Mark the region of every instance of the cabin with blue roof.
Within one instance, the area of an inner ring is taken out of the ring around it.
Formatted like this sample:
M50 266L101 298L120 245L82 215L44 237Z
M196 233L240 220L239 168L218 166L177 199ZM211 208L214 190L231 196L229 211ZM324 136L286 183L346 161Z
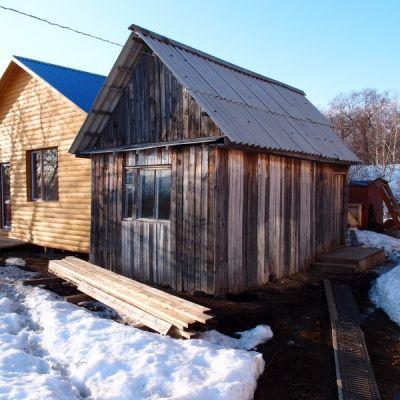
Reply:
M88 253L89 247L90 215L91 206L90 195L90 160L76 158L67 152L73 141L105 80L103 76L22 57L14 56L0 79L0 235L14 238L45 247Z

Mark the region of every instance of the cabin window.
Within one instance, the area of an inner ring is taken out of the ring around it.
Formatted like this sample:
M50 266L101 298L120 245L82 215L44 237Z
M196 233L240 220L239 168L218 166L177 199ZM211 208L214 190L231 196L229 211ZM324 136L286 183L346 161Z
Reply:
M124 218L143 219L170 220L171 177L171 169L163 167L149 167L137 168L129 167L125 169L125 177L124 181L125 191Z
M49 148L45 149L41 149L32 151L29 152L30 182L30 194L30 199L33 201L54 201L58 200L58 153L57 148Z

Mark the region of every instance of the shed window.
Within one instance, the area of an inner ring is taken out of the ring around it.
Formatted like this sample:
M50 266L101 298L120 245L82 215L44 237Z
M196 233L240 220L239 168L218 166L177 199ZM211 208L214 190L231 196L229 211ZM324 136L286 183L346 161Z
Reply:
M58 155L57 148L49 148L47 149L43 149L31 151L29 152L30 164L30 182L31 196L31 200L38 201L38 200L47 201L53 201L58 200Z
M125 177L124 181L125 191L124 218L143 219L170 220L171 177L171 169L163 167L154 167L132 168L127 167L125 170Z

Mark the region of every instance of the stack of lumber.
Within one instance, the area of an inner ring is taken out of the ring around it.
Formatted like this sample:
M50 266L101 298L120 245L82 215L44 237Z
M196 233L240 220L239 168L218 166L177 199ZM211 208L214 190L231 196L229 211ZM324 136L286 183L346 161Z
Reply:
M125 317L126 322L136 325L144 325L162 334L170 334L187 338L191 338L196 335L196 330L202 330L213 318L209 313L210 309L150 286L125 277L74 257L67 257L60 260L52 260L49 264L49 272L74 284L80 291L114 309Z

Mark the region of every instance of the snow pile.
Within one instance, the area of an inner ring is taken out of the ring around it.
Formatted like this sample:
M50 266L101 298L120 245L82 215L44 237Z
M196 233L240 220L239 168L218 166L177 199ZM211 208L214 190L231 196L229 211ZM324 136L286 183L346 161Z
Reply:
M225 338L219 333L219 340L178 340L126 326L99 316L87 310L67 303L57 296L40 288L24 287L17 281L23 271L10 267L1 267L0 272L0 293L5 294L0 303L0 398L43 399L75 399L85 397L93 399L188 399L252 399L256 387L256 383L264 368L264 361L260 353L242 350L237 348L251 348L273 336L269 326L260 326L248 332L241 332L241 339Z
M30 326L32 322L24 313L19 303L4 295L7 291L1 284L0 289L3 296L0 300L0 399L24 399L28 400L47 399L56 399L60 400L77 399L79 394L77 390L63 377L54 362L48 359L38 344L39 337L32 330Z
M377 233L372 231L364 230L356 230L357 237L361 244L370 247L383 248L386 256L391 258L395 260L400 258L400 239L396 238L383 234Z
M268 325L260 325L250 330L236 333L241 337L239 339L233 338L229 336L224 335L217 331L213 330L204 332L201 334L201 338L215 344L223 345L224 346L239 349L250 350L255 349L258 345L263 343L269 340L273 337L273 333L271 329Z
M380 177L388 181L392 191L396 198L400 201L400 164L392 164L387 166L373 165L358 165L350 167L350 180L373 180Z
M399 265L382 275L377 279L371 291L370 296L373 303L378 307L383 309L389 317L392 320L400 326L400 265Z
M375 282L370 292L370 298L376 307L383 309L389 317L400 326L400 265L397 266L379 276ZM360 231L357 231L357 236L360 242L367 246L384 248L385 254L394 261L400 261L400 239L394 238L387 235L377 233L371 231L364 230Z

